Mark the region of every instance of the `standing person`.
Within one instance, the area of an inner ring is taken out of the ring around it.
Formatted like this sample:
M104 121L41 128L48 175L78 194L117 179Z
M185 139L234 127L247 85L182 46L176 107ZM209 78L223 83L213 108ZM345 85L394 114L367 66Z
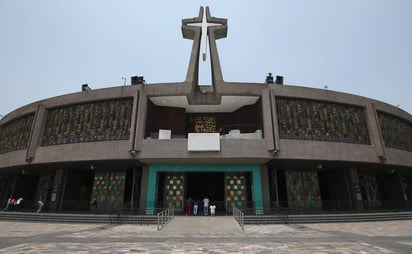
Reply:
M198 210L198 206L199 202L197 198L195 198L193 204L193 213L196 217Z
M9 210L9 208L11 204L12 197L10 196L8 200L7 201L6 207L2 210L5 211Z
M91 208L90 206L91 214L94 215L98 206L98 202L97 198L94 198L91 203Z
M16 202L16 210L21 211L22 209L23 198L21 196Z
M40 200L38 201L37 202L37 207L38 205L37 213L40 213L42 209L42 208L44 205L44 203Z
M215 216L216 205L212 204L210 207L210 212L211 216Z
M192 205L192 197L191 199L190 195L186 201L187 215L189 216L191 215Z
M207 195L205 195L205 198L201 201L203 201L204 215L204 216L208 216L208 210L210 201Z

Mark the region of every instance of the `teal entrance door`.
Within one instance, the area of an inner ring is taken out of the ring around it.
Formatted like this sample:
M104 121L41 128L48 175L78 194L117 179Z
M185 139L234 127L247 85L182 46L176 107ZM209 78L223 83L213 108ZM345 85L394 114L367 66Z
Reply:
M251 177L251 187L252 199L256 213L257 214L262 214L263 212L262 191L260 169L259 164L151 164L149 168L148 186L146 202L146 214L154 214L156 201L156 189L159 173L166 172L182 173L183 172L201 172L205 173L210 172L224 172L226 176L226 202L233 206L241 208L246 205L247 201L244 194L245 182L245 178L243 173L250 173ZM182 192L178 193L182 196L186 195ZM169 202L169 204L173 204L175 202ZM175 192L169 192L172 194Z

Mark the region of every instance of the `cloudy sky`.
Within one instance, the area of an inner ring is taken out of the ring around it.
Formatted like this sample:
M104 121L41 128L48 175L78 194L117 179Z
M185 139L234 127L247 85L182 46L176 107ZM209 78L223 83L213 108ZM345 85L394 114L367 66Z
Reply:
M198 16L199 6L210 6L212 16L228 19L228 37L218 41L218 49L225 81L248 82L263 82L268 72L283 76L286 84L332 90L364 96L386 102L412 114L412 0L351 0L341 1L319 0L294 0L290 1L270 0L249 1L243 0L217 0L203 1L191 0L145 1L125 0L119 1L97 0L90 1L78 0L20 0L18 1L0 1L0 115L4 115L24 105L43 99L80 91L84 82L94 89L123 85L125 76L129 85L131 76L143 75L147 83L178 82L185 79L192 42L181 37L181 19ZM202 66L201 84L210 82L206 62Z

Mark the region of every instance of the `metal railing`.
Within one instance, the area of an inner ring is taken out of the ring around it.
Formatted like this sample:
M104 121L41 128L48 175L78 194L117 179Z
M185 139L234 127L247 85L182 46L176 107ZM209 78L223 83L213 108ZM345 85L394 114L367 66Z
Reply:
M235 207L232 208L233 216L240 226L243 232L244 230L244 214L239 208Z
M159 231L163 229L174 217L174 207L170 207L157 213L157 219L158 221L157 226L157 230Z

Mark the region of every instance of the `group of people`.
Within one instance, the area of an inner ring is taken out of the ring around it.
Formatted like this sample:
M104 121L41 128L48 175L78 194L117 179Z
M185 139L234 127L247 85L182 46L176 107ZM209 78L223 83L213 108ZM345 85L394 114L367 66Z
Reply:
M193 215L196 216L198 215L198 211L200 202L196 197L193 201L190 195L186 201L186 213L188 216L192 215L192 211L193 211ZM201 202L203 205L203 214L204 216L208 216L209 214L209 209L210 211L210 216L215 216L216 210L216 205L215 205L212 203L211 202L207 195L206 195Z
M19 197L21 198L16 199L12 197L10 197L7 202L6 207L2 210L5 211L17 211L21 210L23 201L23 198Z
M21 197L17 199L11 197L7 200L6 207L2 210L5 211L21 211L22 209L24 199ZM44 205L44 203L40 200L38 201L37 202L37 208L36 212L39 213L42 209Z

